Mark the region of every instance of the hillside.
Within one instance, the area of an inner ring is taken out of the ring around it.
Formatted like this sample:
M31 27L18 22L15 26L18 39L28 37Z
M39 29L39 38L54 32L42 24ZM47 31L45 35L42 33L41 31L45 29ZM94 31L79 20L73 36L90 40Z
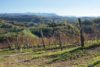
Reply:
M16 67L18 66L23 67L59 67L57 66L62 67L62 66L65 67L89 67L93 66L94 67L99 67L100 65L100 45L98 45L100 42L99 43L95 43L94 41L94 44L90 44L87 46L85 46L84 50L80 47L75 47L67 48L62 51L58 50L53 51L49 50L41 50L37 51L39 50L34 50L34 51L30 49L25 49L23 52L19 53L11 50L11 51L6 50L0 51L0 67L4 67L6 66L11 67L15 66Z
M100 18L88 17L79 17L81 18L73 17L63 17L52 14L47 14L43 16L42 14L35 14L37 15L29 14L2 14L0 19L0 67L23 67L67 67L91 67L91 66L95 67L99 67L100 65Z

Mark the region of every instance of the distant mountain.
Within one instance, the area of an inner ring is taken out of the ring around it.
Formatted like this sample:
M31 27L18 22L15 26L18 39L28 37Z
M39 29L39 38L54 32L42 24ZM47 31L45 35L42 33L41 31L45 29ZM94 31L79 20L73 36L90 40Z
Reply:
M57 17L59 16L53 13L32 13L28 12L26 13L6 13L0 14L0 17L9 16L24 16L22 15L31 16L35 16L48 17Z
M33 15L45 17L57 17L59 16L53 13L33 13Z
M54 22L52 21L58 22L62 22L66 20L71 23L73 23L77 21L77 17L71 16L60 16L53 13L32 13L28 12L26 13L6 13L0 14L0 19L2 19L10 21L23 22L31 22L35 23L46 22L46 23L49 22ZM81 17L81 18L83 21L87 19L91 19L90 20L97 18L95 17Z
M53 20L57 22L61 22L65 20L67 20L73 22L76 20L76 17L65 17L57 15L53 13L33 13L27 12L29 13L8 13L0 14L0 19L9 20L7 21L12 21L25 22L33 22L38 23L42 21L48 22L52 22ZM41 18L42 18L42 19L41 20Z

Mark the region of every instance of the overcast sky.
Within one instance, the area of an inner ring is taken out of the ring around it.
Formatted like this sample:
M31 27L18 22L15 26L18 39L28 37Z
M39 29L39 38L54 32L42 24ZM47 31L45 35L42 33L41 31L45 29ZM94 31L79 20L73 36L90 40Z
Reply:
M59 15L68 16L100 16L100 0L0 0L0 13L23 13L27 12L40 13L55 13Z

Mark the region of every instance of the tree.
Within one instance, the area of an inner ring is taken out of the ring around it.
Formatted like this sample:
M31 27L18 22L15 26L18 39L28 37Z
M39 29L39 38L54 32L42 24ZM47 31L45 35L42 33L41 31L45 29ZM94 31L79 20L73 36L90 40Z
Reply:
M79 17L78 19L80 31L80 37L81 47L84 47L84 39L82 26L81 19Z
M44 49L45 49L45 46L44 37L42 29L40 29L40 32L42 40L42 44Z
M11 50L11 43L9 38L7 38L7 41L9 50Z
M58 37L60 49L63 50L61 38L61 33L62 32L58 31Z
M100 18L97 18L93 20L93 31L95 36L95 40L98 42L99 42L100 34Z

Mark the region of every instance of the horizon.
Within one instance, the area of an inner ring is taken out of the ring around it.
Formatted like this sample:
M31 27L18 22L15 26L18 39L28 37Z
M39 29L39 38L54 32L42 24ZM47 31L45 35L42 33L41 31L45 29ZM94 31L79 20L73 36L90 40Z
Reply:
M100 16L81 16L69 15L61 15L54 13L46 13L48 12L42 13L41 12L37 14L54 14L58 16L67 17L100 17ZM20 13L15 13L11 12L13 13L0 13L1 14L29 14L27 13L32 14L33 14L33 15L38 13L34 12L35 13L30 12L26 12Z
M56 14L60 16L70 16L85 17L89 17L87 16L92 17L96 17L100 16L100 8L99 10L100 4L99 5L100 1L100 0L82 0L84 1L80 0L60 0L62 1L58 0L40 0L42 1L38 0L29 0L31 1L23 0L19 1L21 0L0 0L0 13L29 13L27 12L34 13L52 13Z

